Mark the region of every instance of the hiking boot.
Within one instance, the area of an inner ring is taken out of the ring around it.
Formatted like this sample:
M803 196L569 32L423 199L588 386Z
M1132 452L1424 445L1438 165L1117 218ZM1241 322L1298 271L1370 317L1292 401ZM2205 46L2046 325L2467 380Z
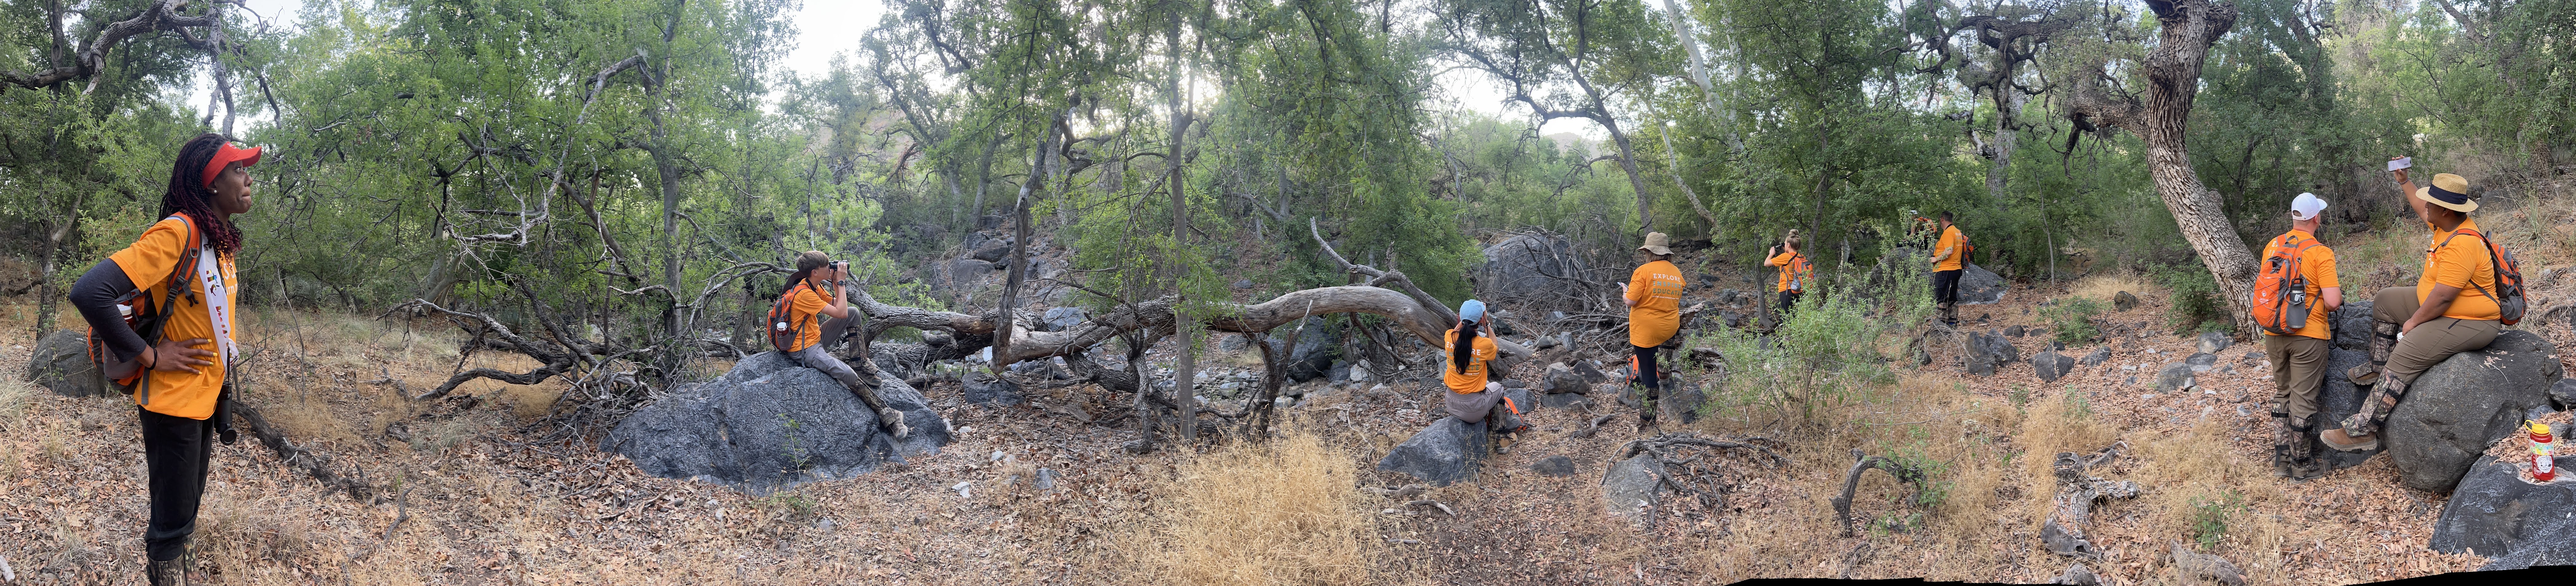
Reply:
M1508 454L1512 445L1517 442L1517 431L1506 431L1496 437L1494 453L1499 454Z
M2317 436L2308 432L2314 429L2314 421L2289 426L2294 438L2289 446L2290 472L2289 478L2295 482L2302 482L2323 476L2325 471L2323 464L2317 453Z
M2292 446L2300 441L2298 430L2290 424L2287 413L2271 413L2274 424L2271 463L2276 477L2287 478L2294 478Z
M1648 429L1656 426L1656 416L1650 411L1640 413L1636 427L1637 431L1643 432Z
M156 586L186 586L184 561L176 560L148 561L146 569L149 584Z
M2358 365L2347 370L2347 377L2354 385L2367 386L2375 384L2393 350L2398 332L2399 324L2383 322L2374 322L2372 336L2370 340L2370 359L2366 364Z
M2326 447L2341 451L2354 452L2368 451L2378 448L2379 442L2375 435L2368 433L2353 434L2342 428L2324 430L2319 434L2319 438Z
M900 411L889 407L879 412L878 415L887 428L889 434L893 435L897 439L904 439L908 437L909 429L906 424L904 414Z

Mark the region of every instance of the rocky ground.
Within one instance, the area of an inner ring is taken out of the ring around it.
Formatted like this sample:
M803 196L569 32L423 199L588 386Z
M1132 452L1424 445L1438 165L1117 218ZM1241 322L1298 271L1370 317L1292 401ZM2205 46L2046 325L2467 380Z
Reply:
M2477 568L2485 557L2433 553L2426 545L2444 496L2405 490L2384 456L2303 484L2269 475L2265 371L2243 344L2224 349L2190 392L2157 391L2153 371L2197 352L2193 339L2162 332L2165 299L2147 290L2139 306L2102 315L2110 339L2065 350L2070 357L2106 349L2106 360L2043 383L2027 359L2047 348L2038 303L2055 296L2020 284L2000 304L1969 306L1961 314L1982 331L2022 327L2025 335L2001 337L2025 359L1970 376L1958 345L1931 344L1929 366L1901 369L1868 400L1788 421L1748 407L1643 433L1603 387L1594 407L1530 412L1535 433L1510 453L1487 457L1478 480L1410 494L1411 477L1368 470L1388 450L1441 415L1429 357L1385 380L1305 383L1278 428L1313 435L1357 467L1359 486L1390 490L1349 513L1368 517L1367 581L1381 583L1724 583L1751 577L1923 577L1988 581L2047 581L2078 561L2117 584L2183 582L2168 547L2225 557L2257 583L2349 584ZM1145 528L1170 521L1186 462L1211 444L1135 457L1117 449L1135 434L1126 398L1089 385L1034 391L1024 406L965 405L953 381L923 391L957 431L944 451L864 475L757 496L702 482L656 478L584 442L542 441L545 406L558 386L469 385L454 399L414 405L377 380L389 374L421 389L458 365L453 335L356 318L299 312L256 315L248 344L262 349L245 397L338 471L381 489L365 502L324 488L251 441L219 448L199 531L198 569L215 583L551 584L556 583L1069 583L1154 581L1144 561L1161 551ZM13 576L0 584L140 584L139 536L146 504L133 407L113 399L58 398L13 381L0 409L0 556ZM1748 450L1685 451L1704 497L1672 498L1647 522L1608 514L1598 485L1625 443L1676 430L1768 446L1785 458L1777 463ZM2044 551L2037 536L2056 488L2045 461L2059 450L2087 453L2124 443L2124 457L2095 475L2141 482L2145 494L2100 505L2085 530L2104 555L2083 561ZM1863 475L1852 508L1860 530L1846 538L1832 507L1855 450L1937 464L1931 500L1875 471ZM30 306L0 306L0 369L20 373L33 341ZM1258 367L1245 353L1201 357L1212 373ZM2575 341L2564 323L2526 325L2563 346ZM514 367L516 359L485 352L463 362ZM1535 382L1540 364L1523 364L1514 377ZM1597 434L1580 435L1598 415L1613 415ZM1030 476L1041 467L1055 486L1041 491Z

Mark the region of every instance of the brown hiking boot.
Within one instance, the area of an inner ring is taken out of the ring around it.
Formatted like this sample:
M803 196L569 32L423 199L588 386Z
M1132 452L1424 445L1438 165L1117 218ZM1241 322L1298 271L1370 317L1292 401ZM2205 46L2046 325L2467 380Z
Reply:
M1517 442L1517 432L1511 431L1505 431L1496 437L1494 453L1499 454L1508 454L1512 445Z
M2341 451L2353 452L2368 451L2378 448L2379 442L2375 435L2370 433L2352 434L2341 428L2324 430L2319 434L2319 438L2325 446Z
M2274 424L2272 454L2270 461L2276 477L2288 478L2293 477L2292 445L2300 439L2297 430L2289 424L2287 415L2283 413L2272 413Z
M909 429L905 421L905 415L900 411L890 407L878 413L882 422L887 427L888 433L898 439L904 439L908 437Z
M177 560L147 561L146 571L149 584L156 586L184 586L188 583L185 574L184 562Z

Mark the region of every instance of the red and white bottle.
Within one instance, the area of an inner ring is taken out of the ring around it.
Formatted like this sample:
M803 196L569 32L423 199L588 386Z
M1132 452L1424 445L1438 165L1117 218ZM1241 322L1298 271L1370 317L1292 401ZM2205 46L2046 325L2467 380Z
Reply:
M2554 478L2553 439L2548 425L2536 422L2532 422L2529 428L2529 434L2532 445L2533 463L2533 478L2540 482L2549 482Z

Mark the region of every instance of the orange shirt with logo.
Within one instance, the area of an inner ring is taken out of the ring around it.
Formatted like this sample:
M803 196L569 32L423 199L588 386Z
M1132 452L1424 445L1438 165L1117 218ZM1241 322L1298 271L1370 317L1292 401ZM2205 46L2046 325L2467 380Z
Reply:
M2320 244L2311 246L2300 256L2298 271L2308 282L2305 288L2311 305L2310 314L2305 326L2289 335L2294 335L2326 340L2332 340L2322 294L2323 288L2339 288L2336 259L2331 249ZM2280 250L2282 239L2277 238L2269 242L2259 258L2270 258ZM2315 237L2306 231L2293 230L2284 235L2314 241Z
M155 305L168 296L172 274L185 256L200 253L187 242L188 224L176 218L166 218L148 228L135 243L109 256L141 292L137 297ZM134 396L137 404L154 413L203 420L212 416L228 367L217 358L212 365L198 366L199 374L182 371L153 371L147 374L148 385ZM187 288L174 303L162 331L162 340L206 339L210 341L194 348L220 352L206 289L200 277L182 274L180 281ZM227 307L238 309L234 259L231 255L218 255L218 274L223 281ZM237 319L227 315L226 330L237 332ZM201 222L197 231L200 242L205 239Z
M1443 364L1444 384L1454 392L1463 394L1486 391L1488 379L1487 366L1498 354L1497 346L1490 337L1481 335L1472 340L1469 363L1463 371L1454 364L1454 349L1459 333L1455 328L1447 332L1442 346L1444 358Z
M1679 323L1678 302L1686 284L1677 267L1668 261L1659 260L1643 264L1633 272L1625 299L1639 302L1630 311L1631 346L1652 347L1661 345L1677 332Z
M2491 254L2481 236L2485 234L2474 221L2465 219L2459 228L2452 231L2444 231L2436 227L2425 257L2424 268L2417 284L2419 303L2427 300L2435 284L2448 285L2462 289L2442 316L2468 320L2500 320L2501 311L2496 301L2479 291L2480 286L2491 292L2498 287ZM2461 234L2453 238L2458 229L2475 230L2477 235Z

